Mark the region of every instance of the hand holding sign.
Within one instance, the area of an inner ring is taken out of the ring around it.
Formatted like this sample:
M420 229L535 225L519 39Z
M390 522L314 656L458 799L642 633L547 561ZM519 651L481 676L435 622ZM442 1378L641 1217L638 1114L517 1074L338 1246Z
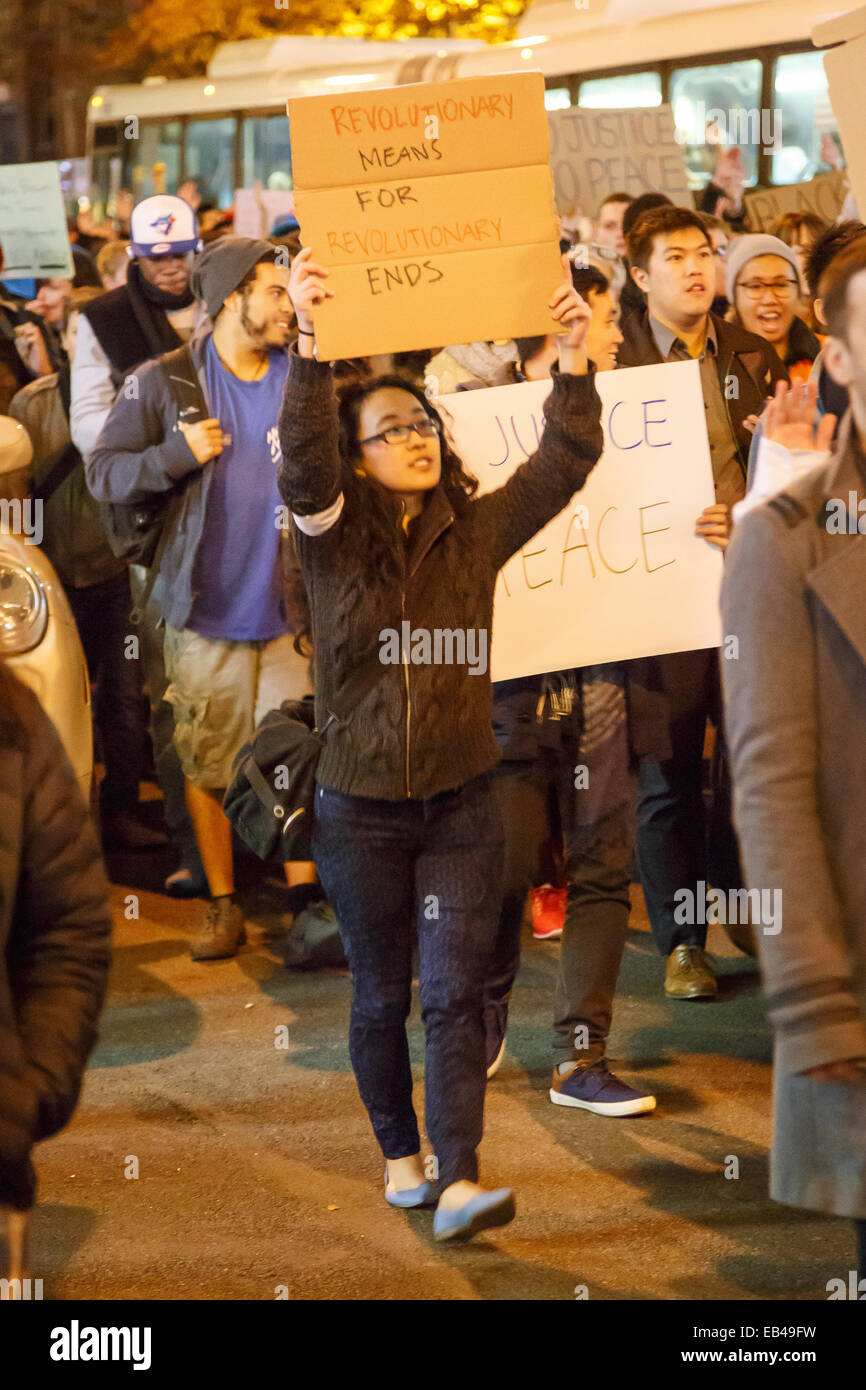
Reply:
M552 316L565 331L556 335L558 340L560 370L564 373L582 375L587 371L587 360L583 345L591 314L589 307L574 288L568 258L563 255L562 262L565 279L556 289L548 304Z
M323 283L330 273L324 268L311 260L312 247L304 247L292 262L289 283L289 294L297 319L299 331L302 335L301 348L305 337L310 349L303 355L312 356L312 344L310 338L313 332L313 309L335 295L334 291Z

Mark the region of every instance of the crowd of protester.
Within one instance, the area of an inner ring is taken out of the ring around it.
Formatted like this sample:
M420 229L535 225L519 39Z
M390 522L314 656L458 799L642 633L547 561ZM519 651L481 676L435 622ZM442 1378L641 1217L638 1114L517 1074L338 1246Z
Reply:
M320 718L364 659L373 636L409 617L414 627L490 631L496 573L583 485L603 449L596 372L696 358L699 363L715 492L694 533L725 554L724 630L739 635L740 660L722 663L716 648L538 674L493 685L452 664L387 668L322 746L311 859L286 863L285 919L295 934L309 914L343 943L354 983L348 1049L385 1165L385 1200L400 1207L436 1205L436 1237L456 1240L513 1219L514 1193L478 1184L484 1089L502 1063L526 910L536 939L561 941L551 1017L551 1103L617 1118L652 1111L656 1097L611 1070L607 1046L636 877L661 959L660 988L675 1001L716 1000L718 986L705 921L683 922L674 907L684 885L781 887L786 927L772 937L743 922L760 952L777 1040L773 1193L779 1200L855 1219L866 1265L866 940L861 909L858 728L866 716L866 649L857 529L841 537L816 519L828 497L855 498L866 490L866 225L789 213L764 232L747 228L741 160L727 152L695 212L658 193L613 193L562 242L564 277L549 301L558 332L509 342L440 345L380 362L319 363L314 353L315 310L333 291L289 218L260 240L233 235L230 214L203 205L194 186L118 207L112 224L81 215L72 226L74 277L41 282L29 299L0 288L0 411L23 424L33 445L33 492L45 502L44 546L70 601L94 687L102 848L148 851L168 840L177 859L164 891L204 901L190 951L199 962L234 956L247 937L222 799L237 755L266 711L314 692ZM63 1014L61 1058L35 1042L37 1018L23 1023L0 1063L0 1202L24 1210L33 1200L29 1145L64 1122L77 1094L106 977L105 888L86 818L49 833L45 805L77 798L35 702L2 670L14 808L19 859L2 857L5 961L0 994L16 1002L55 927L50 896L7 920L6 907L67 839L82 867L56 888L82 900L80 930L56 932L56 1008ZM551 379L538 451L501 489L477 498L435 402L450 392ZM426 1125L438 1166L435 1181L420 1149L405 1026L410 999L415 948L426 1042ZM160 514L159 541L117 543L131 503ZM150 774L161 787L165 837L140 817L139 783ZM784 490L764 485L770 464L791 478ZM132 609L140 659L127 659Z

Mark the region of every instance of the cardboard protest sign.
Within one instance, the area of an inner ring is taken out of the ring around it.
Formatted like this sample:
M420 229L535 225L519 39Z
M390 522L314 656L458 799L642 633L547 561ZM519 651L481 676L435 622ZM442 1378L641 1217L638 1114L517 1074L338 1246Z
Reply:
M635 196L652 190L664 193L677 205L693 208L683 147L676 138L673 114L669 104L656 107L621 109L604 109L572 107L548 113L551 153L557 208L562 215L569 215L579 208L586 215L593 216L604 197L615 191L625 191Z
M745 194L745 203L750 223L754 231L766 230L777 217L789 212L812 212L830 224L836 220L847 192L846 175L835 171L817 176L811 180L796 184L775 186L762 191Z
M235 235L256 239L267 238L278 218L294 213L294 194L290 191L251 188L234 190L234 220L233 227Z
M824 55L824 66L828 80L830 101L835 115L847 166L846 173L862 219L866 207L866 110L863 99L863 75L866 62L866 34L830 50Z
M688 361L598 373L595 381L603 403L604 451L584 487L555 519L505 564L497 582L491 660L493 681L602 662L720 645L722 635L719 608L722 553L694 535L695 519L715 498L698 362ZM453 394L436 403L450 420L455 448L469 471L479 478L482 492L500 486L535 449L543 427L542 406L551 388L548 381Z
M335 297L314 311L318 356L331 359L549 333L555 326L546 305L562 278L541 73L519 73L290 100L288 104L296 207L303 243L312 247L314 260L326 267Z
M4 254L3 279L28 278L72 278L73 268L58 166L54 161L0 166L0 243Z

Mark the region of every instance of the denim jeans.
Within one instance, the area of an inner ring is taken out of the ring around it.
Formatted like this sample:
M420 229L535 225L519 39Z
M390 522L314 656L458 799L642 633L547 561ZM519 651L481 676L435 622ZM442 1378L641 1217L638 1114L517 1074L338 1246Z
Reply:
M501 819L487 774L428 800L394 802L348 796L321 786L316 790L313 851L320 878L337 916L354 983L348 1046L358 1086L384 1157L394 1159L417 1153L421 1144L412 1099L412 1079L405 1023L410 1010L413 942L417 932L420 993L426 1046L425 1059L426 1128L437 1159L441 1187L462 1179L477 1181L485 1086L485 1042L482 1018L483 985L495 936L501 897L503 838Z
M107 581L83 588L68 588L66 592L80 636L94 693L94 722L99 733L105 773L100 789L100 809L106 816L133 809L139 802L139 782L143 773L147 747L142 695L140 660L125 656L126 638L137 631L130 621L131 599L128 575L124 573Z

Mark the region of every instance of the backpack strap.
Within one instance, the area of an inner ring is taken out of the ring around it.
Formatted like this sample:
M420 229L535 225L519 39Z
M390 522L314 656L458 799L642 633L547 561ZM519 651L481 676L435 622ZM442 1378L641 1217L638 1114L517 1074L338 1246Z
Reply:
M189 344L184 343L181 347L164 354L156 360L163 375L166 389L177 403L178 423L190 416L201 419L207 418L207 403L203 394ZM161 530L155 553L149 569L146 583L130 616L131 623L139 624L152 594L170 535L170 528L166 521Z

